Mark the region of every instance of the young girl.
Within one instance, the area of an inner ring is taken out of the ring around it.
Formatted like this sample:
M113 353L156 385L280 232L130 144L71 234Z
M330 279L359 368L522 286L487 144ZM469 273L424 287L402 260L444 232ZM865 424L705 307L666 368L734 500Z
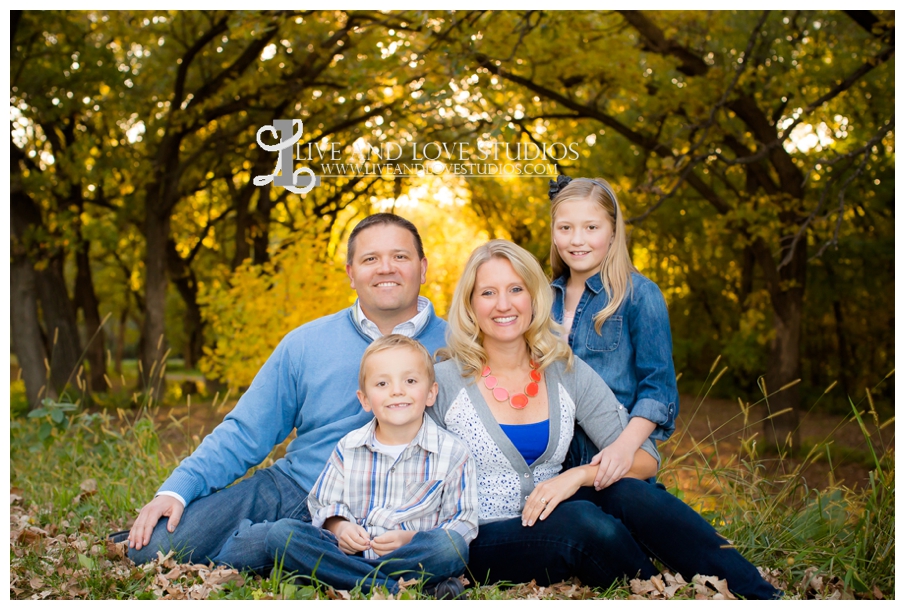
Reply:
M563 325L574 353L592 367L612 389L617 399L630 412L630 423L618 440L599 453L591 463L600 462L594 488L600 489L622 478L631 468L635 452L644 440L664 441L673 433L679 405L671 347L672 342L666 303L657 285L639 273L632 263L628 252L624 219L611 186L603 179L578 178L573 180L561 175L550 186L552 226L551 264L554 278L552 285L554 295L553 318ZM596 448L584 446L571 456L578 463L587 463ZM580 447L588 439L576 431Z

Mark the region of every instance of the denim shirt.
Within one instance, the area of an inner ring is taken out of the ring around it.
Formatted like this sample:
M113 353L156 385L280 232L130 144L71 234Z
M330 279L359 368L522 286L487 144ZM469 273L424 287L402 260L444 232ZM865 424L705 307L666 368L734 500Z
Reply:
M639 273L633 272L631 276L632 282L619 309L604 322L599 336L594 327L594 316L610 302L598 273L586 280L585 288L575 312L568 342L574 353L592 367L610 387L621 404L626 407L632 417L643 417L658 425L649 438L660 441L666 441L674 431L679 402L675 371L672 356L672 340L666 303L657 285ZM554 300L552 314L557 323L562 323L568 274L552 281Z

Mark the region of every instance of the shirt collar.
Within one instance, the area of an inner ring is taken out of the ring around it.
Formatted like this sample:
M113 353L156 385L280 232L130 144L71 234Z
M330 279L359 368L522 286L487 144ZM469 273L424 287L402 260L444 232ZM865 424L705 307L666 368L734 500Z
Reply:
M585 281L585 287L595 294L599 294L603 287L603 285L600 273L595 273ZM564 274L553 280L551 286L565 291L568 279L569 279L569 274Z
M424 415L423 422L418 432L409 444L409 446L416 445L427 451L437 454L440 452L440 433L437 425L430 416ZM347 438L347 444L351 447L366 447L372 450L374 440L376 440L375 433L377 422L376 417L366 426L350 433Z
M419 333L426 327L430 320L432 311L432 305L427 298L419 295L417 302L418 313L412 318L396 326L392 332L398 333L412 338ZM369 337L374 340L382 336L382 334L376 324L367 318L361 308L359 300L357 298L353 310L353 316L356 323L362 331Z

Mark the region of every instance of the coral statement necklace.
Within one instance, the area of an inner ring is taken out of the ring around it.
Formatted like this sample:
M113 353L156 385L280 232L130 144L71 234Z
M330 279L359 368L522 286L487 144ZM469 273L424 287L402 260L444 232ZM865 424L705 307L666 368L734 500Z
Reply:
M508 402L511 408L520 410L525 408L528 404L530 398L537 396L539 389L539 383L541 379L541 374L537 371L538 363L530 359L529 363L531 368L529 375L530 379L523 393L510 394L508 390L498 385L498 380L492 373L491 368L487 364L483 369L481 375L484 380L485 387L490 390L494 398L499 402Z

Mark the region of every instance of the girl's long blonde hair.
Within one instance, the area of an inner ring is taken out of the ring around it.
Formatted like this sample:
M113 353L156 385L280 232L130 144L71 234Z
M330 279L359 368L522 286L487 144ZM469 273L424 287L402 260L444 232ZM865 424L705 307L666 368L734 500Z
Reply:
M610 184L601 178L576 178L565 185L553 198L551 206L551 233L555 228L556 212L562 204L577 200L588 200L594 202L604 210L614 229L614 236L600 269L600 276L605 291L609 298L608 304L594 315L595 330L599 335L605 321L618 310L632 286L631 272L638 272L632 263L627 244L625 223L614 192ZM554 242L551 242L551 265L554 279L567 274L570 270L559 254Z
M540 265L532 254L515 244L506 240L496 239L474 249L456 287L448 314L447 347L438 351L440 360L455 359L463 370L463 376L478 376L487 362L487 354L483 347L483 335L477 323L472 303L473 292L479 267L493 258L507 260L522 279L531 298L533 315L532 320L524 336L531 358L537 362L539 370L543 370L553 362L560 359L565 359L569 368L572 364L572 350L553 332L561 329L552 318L552 291Z

